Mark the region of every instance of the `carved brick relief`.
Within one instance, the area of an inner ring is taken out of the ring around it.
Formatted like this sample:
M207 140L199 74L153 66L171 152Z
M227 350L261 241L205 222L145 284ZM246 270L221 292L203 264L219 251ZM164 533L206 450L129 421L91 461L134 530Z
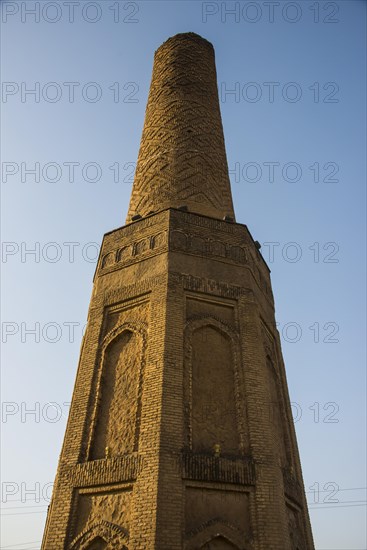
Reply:
M107 311L107 315L105 315L103 331L104 337L113 330L121 326L125 323L130 323L144 331L144 327L149 317L149 312L150 304L146 294L137 299L127 300L119 304L108 307Z
M68 549L71 550L128 550L128 537L125 531L117 526L108 522L103 521L95 523L88 529L84 531L72 541Z
M75 539L72 542L68 548L70 550L128 550L128 538L125 532L115 525L103 521L93 525L90 529L82 533Z
M186 233L180 230L174 230L170 232L170 249L192 253L207 257L228 259L236 263L244 264L248 263L248 254L245 248L243 247L227 244L214 240L215 239L204 238L198 235Z
M119 263L123 263L130 259L132 257L133 253L133 245L129 245L121 248L117 250L116 255L116 261Z
M170 273L171 278L175 278L176 281L181 283L184 289L191 291L200 292L209 295L219 296L225 298L236 299L243 296L249 301L254 301L254 295L251 289L246 288L207 278L194 276L176 272L174 273Z
M101 263L101 267L104 268L114 264L115 262L116 256L115 252L111 252L109 253L104 255L104 256Z
M104 537L103 532L106 534L106 530L123 533L127 538L130 522L130 508L131 490L113 490L106 488L106 490L94 490L93 492L80 490L77 495L75 505L77 512L75 516L77 520L75 527L75 531L72 548L89 548L89 543L96 544L96 538L102 541L107 542L115 535L111 534ZM104 529L94 528L99 525L104 525Z
M165 245L166 245L167 239L167 232L163 231L151 237L151 248L154 249L159 249Z
M93 440L91 452L91 459L102 458L106 456L117 456L136 452L138 448L141 404L142 380L143 376L145 343L144 335L132 325L125 324L107 337L102 353L100 378L97 390L98 397L96 409L94 415L96 421L93 432Z
M156 234L151 235L137 241L133 241L106 253L102 257L100 263L100 267L101 271L115 269L127 264L134 262L139 259L153 255L164 250L167 246L167 231L162 231Z

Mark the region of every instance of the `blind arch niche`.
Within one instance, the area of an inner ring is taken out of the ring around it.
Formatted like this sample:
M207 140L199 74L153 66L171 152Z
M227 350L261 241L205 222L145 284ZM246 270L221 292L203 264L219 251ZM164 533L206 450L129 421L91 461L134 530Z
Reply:
M102 353L95 408L92 442L90 455L92 460L107 457L133 453L138 451L141 409L141 399L144 367L145 345L145 330L130 324L125 324L112 332L105 339Z
M238 455L245 452L244 421L244 406L240 390L241 386L239 351L237 333L227 325L214 317L199 317L191 320L186 327L185 336L184 404L185 434L185 448L193 453L204 454L213 454L216 445L220 445L220 454L225 455Z

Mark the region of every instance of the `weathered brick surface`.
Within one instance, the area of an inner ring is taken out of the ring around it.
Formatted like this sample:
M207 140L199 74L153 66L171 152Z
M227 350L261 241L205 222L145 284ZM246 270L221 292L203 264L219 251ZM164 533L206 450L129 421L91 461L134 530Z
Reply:
M234 216L217 90L216 75L213 46L201 37L192 33L175 35L165 42L155 53L153 72L132 195L126 223L131 222L131 217L137 214L144 216L150 212L173 206L188 205L191 210L222 219L224 215Z
M173 97L176 108L171 130L168 117L156 120L161 132L173 130L168 142L181 153L208 140L215 133L213 144L218 162L213 164L213 190L204 182L205 202L197 201L197 189L189 176L185 195L179 195L184 187L175 187L179 201L185 199L190 211L179 210L168 191L172 182L154 178L154 172L138 168L130 209L134 213L140 197L142 218L105 235L100 254L70 412L42 546L43 550L123 550L236 549L259 550L314 550L279 338L275 325L274 308L269 271L246 226L221 219L231 208L229 181L222 173L225 154L216 95L212 91L207 100L214 107L205 113L205 139L179 140L179 128L186 115L181 113L181 94L188 105L192 89L194 111L201 64L211 91L216 86L212 46L192 34L175 36L158 50L139 161L141 167L150 153L160 152L149 122L154 110ZM176 170L181 155L175 155L176 165L165 159ZM187 63L194 69L184 80ZM215 200L218 190L222 193L223 204ZM192 121L194 135L203 136ZM164 192L158 204L159 184ZM180 161L187 162L186 152Z

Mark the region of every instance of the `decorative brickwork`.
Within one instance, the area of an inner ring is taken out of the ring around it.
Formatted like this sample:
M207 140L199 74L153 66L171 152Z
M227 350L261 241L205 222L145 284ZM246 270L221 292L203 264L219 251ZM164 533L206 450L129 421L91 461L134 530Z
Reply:
M146 336L130 324L125 324L112 331L105 340L102 349L100 376L97 387L98 398L94 410L94 420L90 458L95 459L111 456L129 454L138 450L141 408L141 396L143 380L145 358Z
M213 47L209 42L192 33L171 37L155 53L154 66L143 131L127 222L136 214L143 216L163 208L185 205L192 211L222 219L226 215L234 217L218 97Z
M250 459L240 458L232 458L234 459L213 456L212 454L202 455L190 453L183 453L182 457L183 463L183 472L182 477L191 480L216 482L225 483L233 483L239 485L255 485L255 465Z
M170 38L157 51L127 225L105 234L95 275L94 285L69 417L41 550L314 550L278 332L276 328L269 270L245 225L234 223L234 218L217 92L213 48L207 41L190 33Z

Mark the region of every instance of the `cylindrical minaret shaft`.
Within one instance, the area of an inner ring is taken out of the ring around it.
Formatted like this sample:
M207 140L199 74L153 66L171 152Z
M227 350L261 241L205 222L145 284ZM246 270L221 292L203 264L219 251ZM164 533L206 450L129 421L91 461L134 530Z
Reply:
M167 40L155 53L153 72L134 182L127 219L128 224L134 215L145 216L151 212L173 207L187 206L189 211L221 219L226 216L234 217L233 207L218 96L214 52L212 45L208 41L193 33L186 33L177 35Z

